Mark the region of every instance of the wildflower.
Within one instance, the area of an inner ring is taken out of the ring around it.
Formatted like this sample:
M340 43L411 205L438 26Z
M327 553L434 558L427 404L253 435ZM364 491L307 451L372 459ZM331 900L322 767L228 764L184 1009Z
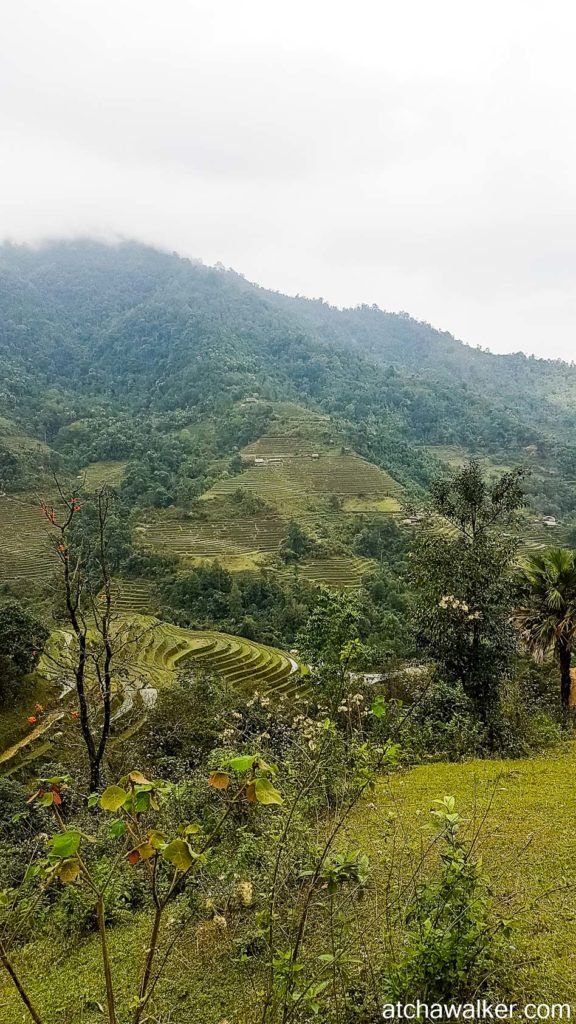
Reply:
M32 725L36 723L37 721L37 717L32 715L31 715L27 717L27 722Z
M45 710L43 705L39 703L36 703L35 705L35 709L36 711L41 713L42 712Z
M70 712L70 717L74 720L75 720L79 718L80 712L76 710Z

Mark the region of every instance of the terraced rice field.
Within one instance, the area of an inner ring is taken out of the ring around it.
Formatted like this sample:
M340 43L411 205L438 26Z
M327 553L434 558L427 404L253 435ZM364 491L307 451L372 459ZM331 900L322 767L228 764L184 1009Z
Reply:
M34 496L21 494L0 496L0 582L37 581L46 581L56 569L57 563L53 549L50 543L48 526L40 510L40 499Z
M279 574L285 578L289 578L295 575L315 583L324 585L334 589L350 590L357 589L361 586L363 576L374 567L374 563L367 559L342 557L335 556L331 558L305 561L298 563L296 567L279 570Z
M287 654L277 649L216 631L192 631L180 628L146 615L131 615L117 621L125 645L122 663L116 663L113 743L124 739L145 723L147 707L154 702L157 690L171 685L179 671L203 667L213 669L233 688L249 694L257 691L279 697L296 698L306 689L299 665ZM62 701L45 719L0 754L0 775L11 775L54 748L54 758L58 757L57 745L61 740L60 728L68 690L65 685ZM43 655L38 667L38 675L47 687L62 683L66 676L66 653L70 639L66 631L55 631L49 642L50 659ZM126 725L123 721L130 712L135 712Z
M181 518L168 517L138 527L138 535L141 542L150 547L183 557L212 558L237 554L254 553L275 554L280 542L287 532L287 524L279 516L247 517L232 518L215 516L208 523Z
M113 591L114 611L125 615L132 613L147 614L154 614L158 604L155 585L150 581L139 579L114 579Z
M193 667L195 663L212 669L220 674L228 684L244 691L257 689L261 691L292 694L298 689L300 677L297 663L289 656L274 648L234 636L213 631L192 631L138 615L134 628L142 632L142 639L129 663L132 671L148 678L151 685L158 687L168 684L176 671Z
M117 487L121 484L125 471L127 463L124 461L98 461L85 466L78 475L79 480L83 480L87 490L96 490L105 485L112 487Z
M243 449L242 454L243 459L250 461L257 457L274 458L288 458L302 456L309 456L314 453L324 452L330 447L325 441L284 434L269 434L260 438Z
M402 487L380 468L353 454L340 455L321 455L317 460L310 457L289 457L280 462L251 466L239 476L219 481L203 496L204 501L231 494L240 487L284 509L305 505L311 498L334 494L344 498L371 494L382 498L389 497L401 498Z
M536 552L547 547L559 547L566 546L568 542L566 529L559 524L553 527L549 527L540 522L534 522L527 525L523 534L522 549L525 553L532 552Z

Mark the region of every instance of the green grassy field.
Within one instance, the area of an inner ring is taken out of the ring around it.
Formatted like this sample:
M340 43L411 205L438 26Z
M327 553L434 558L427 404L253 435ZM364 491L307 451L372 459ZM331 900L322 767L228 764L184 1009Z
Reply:
M372 874L369 893L358 907L364 936L375 944L377 958L390 949L390 935L386 933L386 903L411 889L415 867L429 847L433 831L429 812L435 799L452 794L472 836L478 832L477 846L496 897L517 916L514 945L502 984L502 995L516 1002L570 1002L576 989L576 784L576 749L573 745L550 756L518 761L490 761L422 766L379 784L375 793L355 810L340 841L344 847L359 847L369 852ZM217 1024L221 1021L256 1021L260 1004L248 977L234 958L235 921L227 932L212 943L205 933L191 936L170 965L161 992L171 1005L170 1024ZM50 1022L94 1024L103 1017L91 1003L104 1000L96 936L70 947L64 937L59 943L33 942L17 956L30 972L32 994ZM126 1006L135 986L132 973L147 939L145 915L137 915L131 923L112 929L112 953L122 1006ZM22 1024L24 1012L4 978L0 975L0 1004L2 1024ZM423 871L434 870L433 847Z
M430 842L434 830L430 813L434 800L450 794L455 797L457 810L465 817L470 838L478 832L477 848L497 899L504 907L504 916L512 913L517 920L509 984L514 1000L569 1001L576 991L576 748L573 744L549 756L517 761L474 761L464 764L441 764L418 767L402 777L380 784L368 807L364 804L354 813L347 829L347 839L369 852L374 868L375 889L397 892ZM381 826L390 814L407 843L403 858L397 858ZM378 932L383 920L377 901L370 901L366 909L366 928ZM434 862L434 854L429 860L430 869Z

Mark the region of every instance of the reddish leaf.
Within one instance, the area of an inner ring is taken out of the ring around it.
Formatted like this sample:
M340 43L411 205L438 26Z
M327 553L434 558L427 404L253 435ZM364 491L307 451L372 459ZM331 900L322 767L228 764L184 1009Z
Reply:
M134 865L138 863L140 859L140 854L137 848L128 853L127 858L129 864Z
M223 790L227 789L230 783L230 778L227 773L216 771L210 773L208 780L208 785L219 790Z

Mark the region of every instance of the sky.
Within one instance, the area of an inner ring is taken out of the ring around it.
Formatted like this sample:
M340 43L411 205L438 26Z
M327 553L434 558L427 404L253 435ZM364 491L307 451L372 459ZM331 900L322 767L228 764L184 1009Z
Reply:
M522 350L554 358L576 359L576 76L574 53L576 10L571 0L353 0L2 0L0 7L0 237L29 242L88 234L104 239L133 238L212 263L219 261L262 285L288 293L319 297L340 306L368 302L392 311L404 310L473 344L499 352Z

